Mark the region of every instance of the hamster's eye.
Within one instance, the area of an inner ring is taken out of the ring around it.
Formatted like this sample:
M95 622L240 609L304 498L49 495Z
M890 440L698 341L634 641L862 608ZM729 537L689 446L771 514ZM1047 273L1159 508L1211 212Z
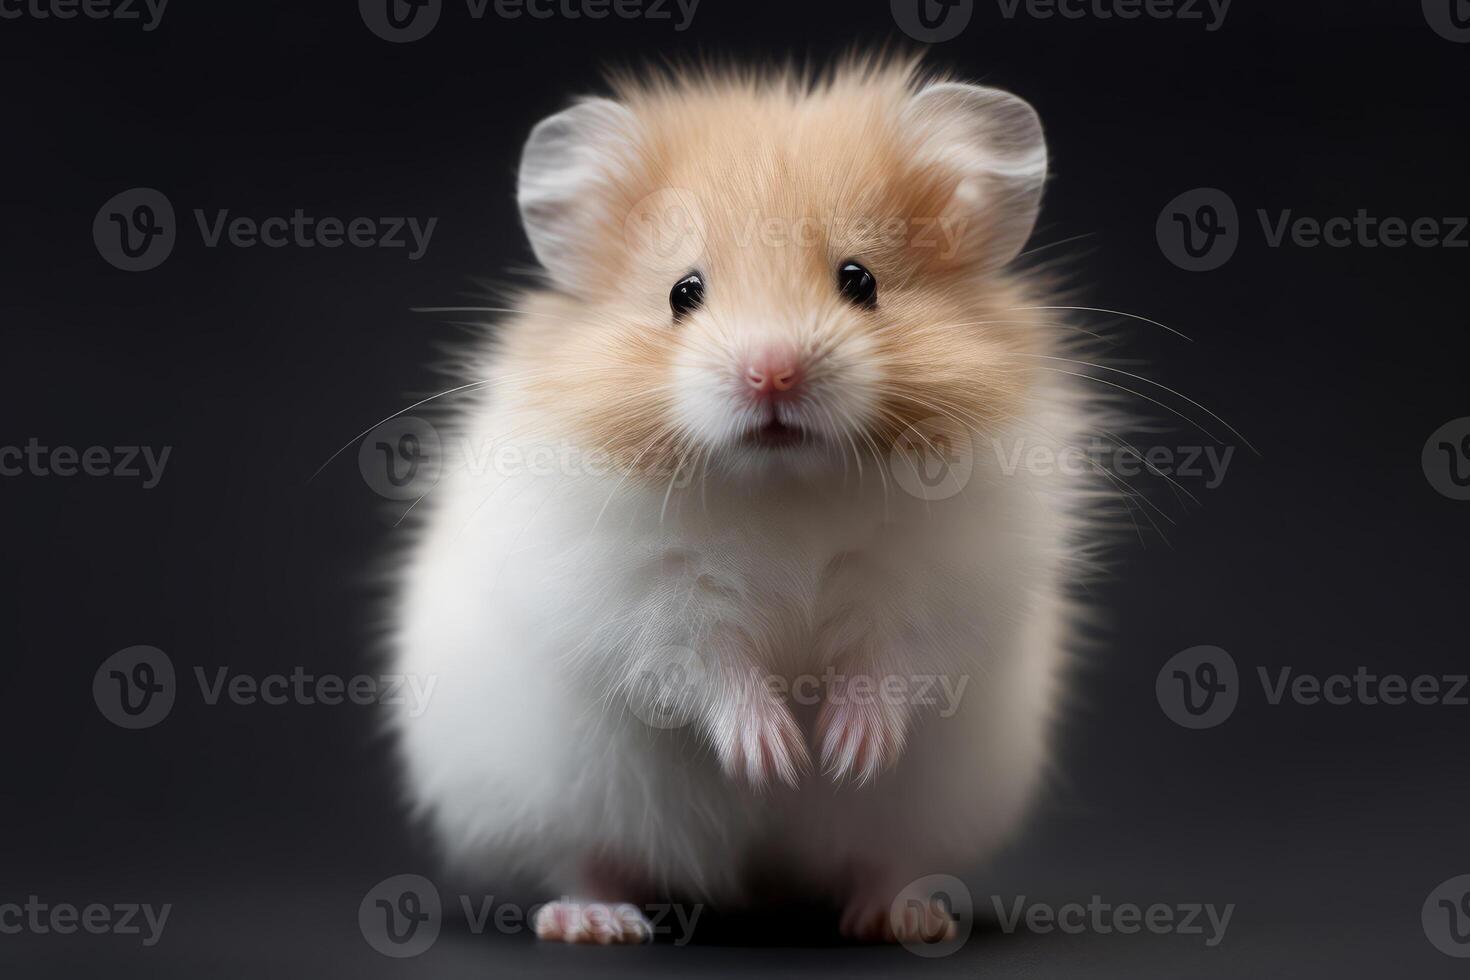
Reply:
M847 299L856 305L870 309L876 307L876 297L877 285L875 277L862 265L850 260L839 265L838 280L839 289Z
M695 273L687 276L675 284L670 295L670 304L676 322L703 305L704 299L704 284L699 274Z

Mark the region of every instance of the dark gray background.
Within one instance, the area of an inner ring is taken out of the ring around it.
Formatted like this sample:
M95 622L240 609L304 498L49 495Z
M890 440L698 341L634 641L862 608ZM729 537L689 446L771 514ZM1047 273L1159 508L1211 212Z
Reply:
M1469 47L1437 36L1417 3L1235 2L1219 31L1198 22L1004 19L992 0L934 60L1030 98L1047 121L1055 171L1036 244L1060 243L1084 304L1148 315L1189 333L1189 344L1142 323L1120 323L1120 356L1227 417L1263 454L1238 453L1223 485L1183 507L1160 485L1150 491L1176 523L1122 542L1115 577L1092 590L1108 624L1078 672L1055 784L1024 841L970 881L983 911L991 894L1053 901L1235 903L1226 941L1210 950L1197 937L1005 935L989 920L960 955L927 961L898 949L832 949L815 923L734 922L697 947L601 950L541 947L522 937L472 936L455 923L424 957L398 962L373 953L357 931L357 902L382 877L435 867L407 830L373 711L357 707L204 705L191 669L354 674L369 670L376 607L364 577L394 538L350 451L309 484L311 471L355 433L442 383L430 368L457 328L408 308L477 301L477 282L530 261L512 206L513 165L526 131L571 94L598 88L598 65L673 54L830 56L851 44L901 40L885 0L785 3L703 0L690 31L644 21L469 21L458 4L428 39L395 47L369 34L353 4L174 4L154 32L111 21L0 20L0 97L3 101L0 444L173 446L161 486L106 479L1 479L5 629L0 901L173 903L159 946L117 936L0 936L0 962L15 976L509 976L529 973L1018 976L1453 976L1467 969L1428 944L1419 908L1435 885L1470 871L1465 754L1470 708L1266 705L1254 668L1431 673L1466 670L1465 553L1470 506L1435 493L1418 462L1430 432L1470 412L1464 249L1266 248L1254 209L1309 215L1464 216ZM243 214L414 215L441 219L426 258L411 264L400 250L205 249L190 225L160 269L128 275L100 259L89 230L101 202L135 185L164 190L187 223L193 207ZM1223 727L1193 733L1170 723L1154 699L1154 675L1173 653L1206 642L1230 650L1248 680L1239 710ZM110 653L143 642L165 649L186 679L178 705L159 727L126 733L102 718L91 698L92 673ZM1228 191L1247 225L1238 253L1219 271L1189 274L1168 263L1154 238L1155 218L1174 195L1204 185ZM1145 437L1166 446L1200 441L1184 429Z

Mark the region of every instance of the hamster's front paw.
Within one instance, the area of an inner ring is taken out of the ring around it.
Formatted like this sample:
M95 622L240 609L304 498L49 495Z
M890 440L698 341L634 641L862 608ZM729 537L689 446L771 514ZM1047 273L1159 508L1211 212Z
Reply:
M900 755L906 738L908 715L903 705L889 703L877 695L862 696L849 687L830 689L816 722L816 742L820 746L823 769L833 780L839 782L849 777L861 784L869 782L896 762Z
M711 725L711 733L716 751L725 770L733 777L746 779L756 789L765 787L774 777L793 787L797 786L802 773L811 765L800 729L787 706L766 690L756 689L716 709Z

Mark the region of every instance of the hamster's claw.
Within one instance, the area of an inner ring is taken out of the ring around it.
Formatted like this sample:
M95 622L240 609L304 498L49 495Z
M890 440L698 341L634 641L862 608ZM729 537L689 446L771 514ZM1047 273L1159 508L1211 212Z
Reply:
M884 770L892 766L900 756L906 739L907 716L902 706L888 704L877 697L861 700L826 701L817 719L816 733L824 772L836 782L851 778L861 785L872 781Z
M742 700L720 713L713 726L713 738L716 750L724 769L733 777L743 777L753 788L764 789L774 778L794 788L798 785L802 774L810 767L810 759L799 727L785 704L766 694L749 700Z

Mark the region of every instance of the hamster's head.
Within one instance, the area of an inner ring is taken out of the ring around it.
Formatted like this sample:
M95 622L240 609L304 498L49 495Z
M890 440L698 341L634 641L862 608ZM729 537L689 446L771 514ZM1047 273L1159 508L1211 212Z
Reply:
M1033 370L1022 355L1033 345L1034 313L1024 312L1024 279L1008 271L1034 226L1047 169L1040 123L1030 105L1002 91L954 82L919 80L911 66L857 66L815 84L794 78L705 75L619 85L616 99L591 98L537 125L523 153L518 202L532 245L554 288L535 316L522 319L504 345L507 373L524 378L533 407L581 444L610 454L633 471L667 475L683 465L740 476L842 472L858 457L882 456L905 431L937 417L976 431L1018 415Z

